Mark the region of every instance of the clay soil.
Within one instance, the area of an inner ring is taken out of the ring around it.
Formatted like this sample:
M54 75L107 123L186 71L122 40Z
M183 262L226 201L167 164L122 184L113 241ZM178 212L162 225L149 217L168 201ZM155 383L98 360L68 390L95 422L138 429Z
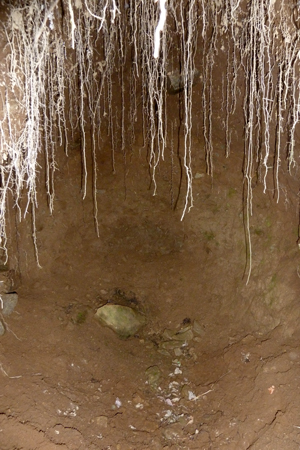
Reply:
M279 204L274 201L271 191L264 193L260 184L254 186L253 215L251 222L253 254L253 270L248 286L244 275L246 254L243 220L242 150L236 145L229 160L225 158L222 143L215 147L215 172L213 180L206 175L204 157L195 158L194 183L194 207L181 222L183 193L174 212L171 207L170 166L162 164L158 171L159 188L156 196L152 196L145 152L137 143L126 165L125 189L122 154L116 154L117 172L112 174L110 152L100 151L98 192L100 238L96 237L93 220L93 204L89 186L87 198L83 201L80 186L81 160L80 150L74 146L68 157L62 155L56 181L55 213L50 217L45 199L41 193L37 222L39 258L42 268L37 268L32 249L30 219L17 226L18 250L16 254L22 278L17 309L6 320L7 332L0 340L0 450L115 450L170 449L295 450L300 448L299 253L297 243L297 178L283 176L287 190L282 189ZM96 322L94 315L97 308L107 302L124 303L139 309L147 317L147 325L134 337L123 341L112 331ZM183 342L179 354L161 349L166 328L175 331L193 325L196 321L201 331L187 342ZM160 375L156 383L150 383L147 369L153 367ZM202 142L195 139L193 145L194 154L203 155Z
M243 125L239 116L232 125L232 146L230 158L225 158L224 133L218 115L214 116L214 177L207 176L201 121L201 89L196 87L193 138L193 186L194 206L181 221L185 195L185 180L181 159L167 147L166 158L157 168L158 191L154 197L140 126L133 148L126 149L126 166L122 152L116 151L114 174L109 140L103 142L97 153L98 167L97 199L98 203L99 237L95 233L90 160L87 197L83 199L80 142L73 141L67 157L61 148L57 155L56 196L53 215L49 214L44 188L44 161L40 161L37 221L37 244L41 269L34 258L30 215L20 223L10 200L9 225L12 240L11 264L20 271L19 301L14 313L5 319L6 333L0 340L0 450L158 450L162 449L217 450L300 450L300 308L299 299L300 271L298 239L298 175L287 176L280 167L280 200L276 203L271 176L265 193L260 182L253 181L253 213L250 223L252 242L252 274L247 285L247 276L243 197ZM100 325L94 318L97 308L107 303L120 303L138 309L147 319L147 325L129 340L121 339L111 330ZM191 328L193 338L183 342L179 349L165 348L166 334ZM169 108L178 117L177 96L169 99ZM212 106L215 112L221 110L217 102ZM219 78L217 97L221 98ZM157 373L154 382L148 374Z

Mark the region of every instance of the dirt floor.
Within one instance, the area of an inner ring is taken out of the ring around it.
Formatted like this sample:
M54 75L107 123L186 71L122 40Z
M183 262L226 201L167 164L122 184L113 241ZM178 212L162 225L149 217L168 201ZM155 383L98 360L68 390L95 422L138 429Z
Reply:
M194 207L181 222L183 193L174 212L171 208L169 164L161 165L158 173L159 187L157 196L152 196L145 154L137 145L127 166L126 192L124 186L122 155L117 155L117 174L112 173L110 160L103 154L100 164L98 190L100 237L95 235L91 194L83 201L80 189L81 152L74 147L68 158L63 156L57 176L55 212L50 216L42 194L37 218L38 244L41 269L36 266L32 249L30 220L18 227L18 260L23 282L18 289L19 301L14 313L5 319L7 330L0 340L0 450L88 450L170 449L295 450L300 448L300 361L299 250L297 244L297 201L298 183L296 177L287 179L289 195L282 189L280 201L277 205L270 192L263 194L261 185L254 187L253 216L251 223L253 254L253 270L248 286L244 275L246 255L242 211L242 152L237 148L227 160L221 144L215 148L215 174L213 180L205 174L205 163L199 156L194 173ZM121 339L111 330L100 325L94 317L97 308L106 303L121 303L136 307L147 319L147 325L131 339ZM203 143L196 141L192 144L196 154ZM181 333L187 333L185 339L177 343Z

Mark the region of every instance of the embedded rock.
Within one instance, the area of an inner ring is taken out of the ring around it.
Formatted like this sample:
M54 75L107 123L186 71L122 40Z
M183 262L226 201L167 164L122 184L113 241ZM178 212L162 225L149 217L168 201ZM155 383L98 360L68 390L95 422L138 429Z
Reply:
M0 299L1 313L5 316L9 316L14 310L18 302L18 294L16 293L12 293L8 294L1 294Z
M95 315L96 319L103 325L108 327L121 337L123 338L127 338L136 334L138 330L142 328L146 324L146 319L143 315L131 308L126 306L118 305L107 304L98 309Z
M145 373L148 379L148 384L152 387L157 387L158 384L161 377L161 371L158 366L152 366L148 368Z

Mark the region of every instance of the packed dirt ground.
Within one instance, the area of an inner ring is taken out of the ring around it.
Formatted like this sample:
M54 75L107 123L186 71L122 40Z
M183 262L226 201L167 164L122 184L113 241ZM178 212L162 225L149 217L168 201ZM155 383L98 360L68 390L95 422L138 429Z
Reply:
M215 144L215 171L213 180L206 173L201 139L194 139L195 164L194 171L194 208L180 221L185 190L180 194L175 212L170 205L179 192L171 192L169 164L161 164L158 171L158 193L152 196L145 151L138 142L127 164L125 178L121 154L116 155L117 173L112 174L110 158L103 152L99 162L98 201L100 238L96 236L93 220L93 203L90 192L84 201L80 187L81 151L75 144L68 157L62 155L56 181L55 213L50 217L44 195L40 194L37 221L37 242L41 267L37 267L33 254L30 219L17 226L16 234L17 250L15 255L21 274L18 305L6 321L6 332L0 341L0 375L1 379L0 450L153 450L166 449L295 450L300 448L300 434L299 263L297 202L298 184L297 177L283 178L280 201L276 204L271 191L264 194L260 183L253 187L253 215L251 221L252 249L252 273L247 286L245 270L246 253L243 220L242 150L234 147L230 158L225 158L222 144ZM130 339L121 339L110 329L99 324L94 317L97 308L106 303L125 304L140 311L147 319L147 325ZM187 339L179 340L184 332Z

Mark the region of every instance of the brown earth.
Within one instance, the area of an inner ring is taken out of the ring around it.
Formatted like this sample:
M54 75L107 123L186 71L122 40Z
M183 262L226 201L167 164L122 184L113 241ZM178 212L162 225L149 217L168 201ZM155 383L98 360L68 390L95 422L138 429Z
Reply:
M62 151L58 156L55 210L50 217L43 189L39 191L39 205L37 217L37 243L41 268L37 267L32 246L30 217L19 225L10 202L10 229L15 241L10 263L19 269L21 276L18 306L12 315L5 317L6 333L0 339L0 450L158 450L162 449L295 450L300 448L300 335L298 219L299 184L296 175L288 177L281 171L279 204L275 201L272 190L263 191L261 183L253 184L253 215L251 219L252 253L252 272L248 285L243 207L243 164L242 119L238 112L232 122L232 149L230 158L225 159L224 130L219 129L221 118L214 113L214 178L206 176L202 135L201 89L196 86L194 99L193 170L194 208L180 221L185 195L184 180L180 191L181 166L174 150L172 171L169 153L157 169L158 193L153 197L140 123L135 127L138 135L134 148L128 150L126 168L121 153L115 155L117 172L113 174L109 144L105 142L97 155L99 165L97 193L100 237L95 234L90 168L87 198L82 200L80 147L74 142L67 158ZM147 324L134 338L123 340L93 318L97 308L107 302L122 303L140 310L147 317ZM222 79L215 64L213 113L220 109ZM168 120L174 124L174 136L178 121L178 97L168 97ZM182 342L180 347L166 336L186 329L193 329L193 338ZM217 64L226 66L226 54L220 54ZM44 185L42 160L40 186ZM149 374L158 374L154 381Z
M237 145L229 159L224 158L224 149L221 144L215 148L215 172L213 180L205 174L205 161L199 157L195 158L194 183L194 208L180 221L184 195L182 191L175 213L171 208L170 171L168 162L158 167L158 195L152 196L144 151L137 144L127 165L126 191L124 187L122 155L117 155L117 174L112 174L110 160L101 152L98 187L100 238L96 236L93 220L93 207L90 191L83 201L80 186L81 155L75 147L68 157L62 155L57 175L55 212L50 217L43 194L39 196L40 205L37 220L38 246L41 269L35 263L32 249L30 220L18 226L18 262L22 277L18 305L14 313L6 319L7 333L0 339L0 446L1 450L88 450L170 449L295 450L300 448L300 443L299 252L297 244L297 178L283 176L289 193L282 188L278 205L269 191L264 194L261 185L254 186L253 215L251 220L253 267L250 281L246 286L245 265L246 256L242 206L242 153ZM94 313L102 303L122 301L139 308L147 318L147 325L133 338L124 340L95 321ZM161 349L167 329L180 330L193 325L195 320L201 331L183 345L179 351ZM161 376L156 383L149 382L149 367L155 367ZM194 139L193 149L196 155L203 144Z

